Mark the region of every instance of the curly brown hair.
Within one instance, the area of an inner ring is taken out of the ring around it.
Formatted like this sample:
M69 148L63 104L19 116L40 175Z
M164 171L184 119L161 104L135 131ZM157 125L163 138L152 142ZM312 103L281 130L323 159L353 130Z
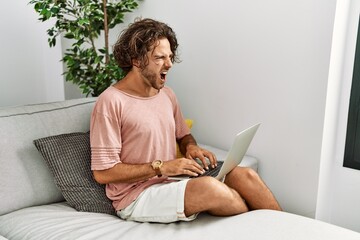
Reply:
M137 19L125 29L121 32L119 37L117 41L113 47L113 51L114 57L118 64L121 69L127 73L130 71L133 65L131 60L139 60L141 68L144 68L148 63L147 52L151 50L158 40L166 38L169 41L171 50L173 54L171 58L171 62L178 62L177 52L178 44L175 32L167 24L151 19L148 18L144 19Z

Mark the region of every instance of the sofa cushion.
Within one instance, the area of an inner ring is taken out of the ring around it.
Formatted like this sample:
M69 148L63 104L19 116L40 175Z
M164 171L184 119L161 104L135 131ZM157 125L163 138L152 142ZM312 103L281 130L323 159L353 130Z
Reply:
M0 108L0 172L0 215L2 215L26 207L64 201L64 199L60 191L56 186L52 175L45 162L33 143L34 139L66 133L77 132L84 132L89 131L90 117L96 98L83 98L51 103L35 104L31 105Z
M62 134L34 140L34 144L41 153L55 178L55 183L59 188L68 204L79 211L95 212L102 213L115 214L115 210L113 208L110 200L106 197L105 190L105 185L98 184L93 178L90 165L91 161L90 139L89 132L77 132L75 133Z
M165 240L204 239L209 240L230 239L253 240L360 240L360 233L352 231L316 220L285 212L270 210L260 210L252 211L238 215L226 217L217 217L204 213L200 213L196 220L191 222L177 222L168 224L142 223L131 221L126 221L110 215L75 211L65 203L55 203L57 204L46 205L22 209L0 217L0 234L12 240L16 239L37 240L47 239L58 240L108 240L116 239Z

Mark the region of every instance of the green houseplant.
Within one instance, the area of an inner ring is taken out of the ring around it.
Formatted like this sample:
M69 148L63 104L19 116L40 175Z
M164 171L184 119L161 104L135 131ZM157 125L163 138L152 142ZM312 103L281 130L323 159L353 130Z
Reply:
M67 39L72 39L73 43L70 48L66 49L62 61L66 64L65 79L79 86L85 96L97 96L109 86L118 80L124 77L123 71L117 65L112 54L109 50L109 30L123 22L124 14L137 8L138 4L136 0L35 0L31 0L29 3L34 5L34 9L40 16L39 20L43 22L51 19L55 19L54 24L51 28L47 30L49 47L56 46L56 39L60 34ZM99 48L95 45L96 41L102 34L104 37L104 42Z

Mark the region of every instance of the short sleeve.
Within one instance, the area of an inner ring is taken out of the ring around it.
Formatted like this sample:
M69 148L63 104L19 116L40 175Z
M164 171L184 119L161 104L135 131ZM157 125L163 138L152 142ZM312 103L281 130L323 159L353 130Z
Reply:
M121 130L119 121L117 116L113 116L111 111L109 111L110 107L106 105L106 104L102 99L98 99L98 101L95 105L91 118L90 134L91 156L91 170L102 170L112 168L116 164L120 162L120 153L122 145L121 142Z

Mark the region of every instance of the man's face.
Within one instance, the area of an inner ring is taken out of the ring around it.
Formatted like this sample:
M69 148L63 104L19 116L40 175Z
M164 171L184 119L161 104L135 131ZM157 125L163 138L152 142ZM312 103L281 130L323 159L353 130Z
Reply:
M160 40L156 43L154 48L147 53L147 58L148 56L149 61L148 65L141 71L141 74L145 82L145 83L158 90L164 87L166 80L166 75L168 71L172 66L171 58L173 54L171 50L169 41L165 38Z

